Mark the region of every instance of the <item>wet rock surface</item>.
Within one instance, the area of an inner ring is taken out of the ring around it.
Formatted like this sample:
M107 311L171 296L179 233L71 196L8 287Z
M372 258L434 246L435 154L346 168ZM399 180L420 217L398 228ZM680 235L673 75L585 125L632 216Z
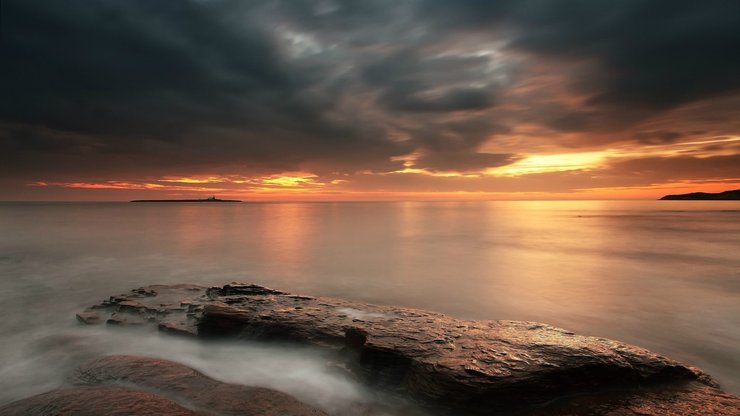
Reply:
M541 410L527 413L533 416L597 415L612 416L634 416L647 415L654 416L703 415L740 415L740 402L737 397L724 393L717 389L703 384L694 382L682 384L656 387L634 391L611 391L562 399Z
M117 416L130 415L153 416L204 416L208 414L193 411L183 407L171 400L149 392L139 391L117 386L97 386L95 387L77 387L60 389L38 395L0 407L0 414L4 416L52 416L65 415L88 416Z
M607 339L577 335L569 331L538 323L518 321L466 321L431 312L397 307L373 305L337 299L294 295L256 285L230 284L222 287L206 288L192 285L154 286L137 289L126 295L115 296L78 314L79 321L90 324L106 322L110 325L138 325L149 322L163 330L181 335L301 342L337 350L337 356L356 375L371 384L377 384L407 394L421 402L456 413L489 414L493 412L559 414L615 414L712 414L695 409L716 407L718 414L735 414L740 405L738 398L721 392L711 378L700 371L641 348Z
M71 378L74 383L95 385L109 383L120 383L131 384L140 388L158 392L206 412L219 415L270 416L320 416L326 414L302 403L288 395L274 390L226 383L215 380L187 366L171 361L153 358L130 356L109 356L94 360L79 367Z
M75 387L60 389L15 402L0 408L0 415L137 415L190 416L196 415L293 416L327 416L324 412L311 407L286 394L269 389L220 382L184 365L166 360L133 356L109 356L93 360L77 368L68 381Z

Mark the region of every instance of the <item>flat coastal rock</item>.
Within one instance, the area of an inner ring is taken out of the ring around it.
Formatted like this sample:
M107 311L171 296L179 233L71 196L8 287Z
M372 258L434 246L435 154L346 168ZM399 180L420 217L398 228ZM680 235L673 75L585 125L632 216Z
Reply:
M77 315L80 321L92 324L103 322L118 325L154 323L162 330L190 336L295 341L337 350L348 368L365 381L408 394L419 401L455 412L464 411L468 414L490 414L495 411L534 413L590 414L600 406L610 403L612 414L706 414L691 409L716 404L726 414L738 414L740 399L722 393L710 377L700 371L641 348L602 338L583 336L544 324L519 321L468 321L420 310L367 304L337 299L294 295L256 285L231 284L212 288L186 285L139 288L126 295L115 296Z
M70 380L76 384L96 385L110 383L123 383L147 390L156 391L179 402L187 403L203 411L221 415L266 416L321 416L326 414L297 400L291 396L271 389L226 383L215 380L187 366L167 360L133 356L108 356L88 362L77 369Z
M217 381L187 366L167 360L133 356L109 356L93 360L77 368L68 380L74 387L56 390L12 403L0 408L0 415L32 415L36 416L69 415L106 415L217 416L239 415L248 416L327 416L324 412L311 407L286 394L265 388L251 387Z
M0 408L0 415L7 416L55 416L64 415L87 416L126 416L130 415L153 416L205 416L209 414L193 411L183 407L171 400L148 392L134 390L117 386L97 386L95 387L76 387L55 390L11 403Z

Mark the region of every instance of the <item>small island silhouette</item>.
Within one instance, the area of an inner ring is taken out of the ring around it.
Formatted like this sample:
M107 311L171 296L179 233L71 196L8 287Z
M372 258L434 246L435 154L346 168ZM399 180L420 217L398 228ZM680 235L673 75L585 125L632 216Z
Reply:
M213 203L214 202L235 203L242 202L241 200L233 200L219 199L212 195L211 197L203 199L172 199L150 200L133 200L129 202L191 202L209 202Z
M666 195L659 199L662 200L740 200L740 189L735 190L730 190L718 193L711 193L697 192L684 194Z

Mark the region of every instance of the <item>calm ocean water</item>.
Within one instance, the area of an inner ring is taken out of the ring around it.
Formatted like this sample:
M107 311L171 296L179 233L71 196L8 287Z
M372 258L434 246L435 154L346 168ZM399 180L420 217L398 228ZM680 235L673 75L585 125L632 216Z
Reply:
M530 320L544 322L582 333L626 341L705 369L729 391L740 394L740 201L579 201L569 202L244 203L240 204L0 203L0 404L59 386L70 367L96 354L133 353L164 357L187 363L221 380L275 387L328 410L347 413L358 403L384 402L389 399L329 372L320 353L309 349L267 347L261 344L202 344L139 330L130 332L78 326L73 313L92 303L142 285L186 282L212 285L234 281L253 282L293 292L428 309L462 318Z

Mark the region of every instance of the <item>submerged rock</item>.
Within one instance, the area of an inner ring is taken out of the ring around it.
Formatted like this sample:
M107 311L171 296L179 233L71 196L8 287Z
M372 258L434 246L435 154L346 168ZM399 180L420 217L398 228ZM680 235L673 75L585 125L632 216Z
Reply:
M212 288L184 285L140 288L127 295L114 297L78 315L80 321L88 323L102 322L113 315L122 322L156 322L161 329L194 336L297 341L337 350L355 374L369 382L407 393L417 400L457 412L488 414L497 411L555 411L568 397L578 397L580 413L571 410L569 414L587 414L611 397L612 406L624 414L685 414L691 403L720 403L719 397L736 408L740 407L737 397L722 394L711 378L700 371L641 348L602 338L583 336L544 324L519 321L468 321L421 310L373 305L330 298L299 296L255 285L231 284ZM650 403L639 411L630 410L638 403ZM98 314L100 319L88 319L90 311Z
M286 394L269 389L226 383L215 380L187 366L167 360L132 356L108 356L91 361L77 368L69 380L75 387L56 390L12 403L0 408L0 415L33 415L37 416L68 415L138 415L187 416L204 415L283 416L327 416L324 412L311 407Z

